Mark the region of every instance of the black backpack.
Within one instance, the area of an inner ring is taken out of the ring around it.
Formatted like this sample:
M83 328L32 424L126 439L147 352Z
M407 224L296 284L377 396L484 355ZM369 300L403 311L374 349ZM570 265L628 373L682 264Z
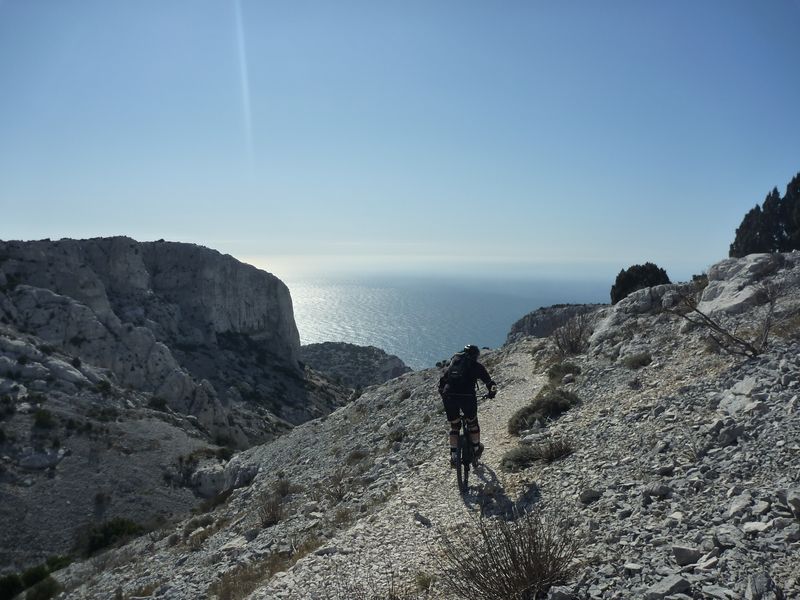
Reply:
M467 353L462 351L453 356L447 369L444 375L445 382L452 386L464 386L470 384L471 380L470 376L472 368L473 360Z

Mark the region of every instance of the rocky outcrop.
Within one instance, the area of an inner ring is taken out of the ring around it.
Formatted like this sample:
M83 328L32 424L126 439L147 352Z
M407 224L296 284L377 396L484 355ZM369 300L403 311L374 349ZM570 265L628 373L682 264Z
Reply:
M643 324L653 318L663 321L679 318L668 310L686 311L682 296L695 296L698 309L732 332L738 331L742 326L739 315L747 313L751 318L744 326L748 328L760 327L764 322L771 296L775 301L773 314L770 318L773 328L778 327L783 320L792 319L800 301L793 290L800 289L800 251L782 254L756 254L737 259L726 259L712 266L708 273L708 285L698 291L696 283L666 284L638 290L614 305L600 310L590 341L590 353L602 353L611 358L618 358L642 352L648 345L648 333ZM681 322L683 334L693 326L689 323ZM625 336L630 331L637 332L632 336ZM757 333L750 336L755 340Z
M797 268L800 263L800 252L796 252L781 254L752 254L739 259L731 258L713 265L708 272L708 285L703 291L698 308L708 314L722 313L729 314L738 314L751 308L765 303L767 290L758 282L769 281L779 295L782 289L791 289L797 286L800 273Z
M526 315L513 324L505 342L510 343L527 336L543 338L549 336L554 330L563 325L575 315L596 313L603 305L593 304L560 304L547 307L542 307Z
M158 242L140 243L125 237L74 240L18 242L0 242L0 253L4 273L18 283L45 289L74 300L90 309L104 326L116 328L121 322L148 327L159 338L177 344L207 343L215 341L215 334L232 332L248 334L256 339L266 341L270 351L290 363L296 359L299 343L288 288L278 279L270 274L240 262L230 256L193 244Z
M349 387L360 388L380 384L412 370L398 357L373 346L362 346L340 342L325 342L301 346L300 359L312 368Z
M288 288L276 277L205 247L189 244L158 242L139 243L127 237L80 240L0 242L0 271L5 282L0 300L0 319L79 359L106 369L117 384L157 395L176 411L196 416L216 437L235 440L240 446L263 440L269 432L249 423L264 422L264 409L291 425L327 413L346 397L298 365L299 341Z

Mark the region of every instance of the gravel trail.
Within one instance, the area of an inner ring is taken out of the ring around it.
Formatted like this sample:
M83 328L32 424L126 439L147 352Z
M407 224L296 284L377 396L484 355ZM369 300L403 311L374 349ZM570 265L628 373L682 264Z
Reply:
M483 401L478 408L483 440L486 447L481 467L470 472L470 492L463 497L457 492L455 472L449 467L443 415L436 415L441 421L441 448L433 449L430 458L411 471L399 477L396 482L397 491L380 511L343 531L315 553L299 561L288 571L276 575L269 584L250 595L251 600L265 600L269 598L338 598L353 592L353 585L370 591L395 589L413 591L413 583L418 576L437 572L436 551L441 534L480 514L481 508L499 510L510 508L515 500L517 478L501 473L499 466L503 454L518 442L507 433L507 422L512 413L526 404L545 381L544 376L534 376L534 363L529 353L522 350L508 357L493 375L501 390L495 399Z

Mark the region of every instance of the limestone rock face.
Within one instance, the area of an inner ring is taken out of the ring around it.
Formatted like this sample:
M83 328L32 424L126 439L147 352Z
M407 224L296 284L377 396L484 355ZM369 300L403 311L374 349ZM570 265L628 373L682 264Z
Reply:
M329 412L346 398L345 392L333 390L298 365L300 344L288 288L275 276L198 245L163 242L140 243L124 237L83 240L0 242L0 269L6 282L0 301L0 316L52 346L108 371L115 383L162 397L171 409L197 417L213 436L231 439L241 446L259 441L281 421L296 424ZM70 366L46 366L60 378L68 376ZM275 418L256 415L255 405L265 407ZM231 412L241 416L232 423ZM79 373L73 383L82 384Z
M322 343L305 345L301 347L300 355L302 360L311 367L350 387L357 388L380 384L412 370L398 357L388 354L382 350L373 346L362 346L340 342L326 342Z
M149 327L159 338L182 344L213 342L219 333L243 333L266 343L272 353L285 359L287 363L295 362L300 345L288 289L277 277L199 245L164 242L140 243L125 237L78 240L19 242L0 242L0 256L5 257L4 270L20 282L70 298L89 308L103 325L116 330L122 322Z
M270 440L307 420L323 416L346 402L352 392L297 362L300 346L288 288L276 277L202 246L161 242L139 243L126 237L83 240L0 242L0 494L5 498L0 509L0 565L23 569L51 555L71 552L79 529L117 517L148 523L169 515L186 513L205 497L246 485L255 475L253 468L240 466L231 452Z
M764 303L764 299L760 289L755 284L767 276L775 273L782 267L789 266L800 261L800 256L777 254L752 254L741 258L729 258L713 265L708 272L708 285L703 292L698 308L708 314L720 312L731 314L738 314L753 306Z
M540 308L526 315L513 324L507 336L506 343L514 342L526 336L537 337L548 337L554 330L563 325L571 318L577 315L597 312L604 305L590 304L577 304L573 305L557 305Z
M603 308L597 315L598 320L590 340L590 345L595 346L616 336L622 326L638 316L652 314L662 309L671 307L675 301L675 294L680 291L689 290L688 286L677 284L664 284L642 289L633 292L613 306Z

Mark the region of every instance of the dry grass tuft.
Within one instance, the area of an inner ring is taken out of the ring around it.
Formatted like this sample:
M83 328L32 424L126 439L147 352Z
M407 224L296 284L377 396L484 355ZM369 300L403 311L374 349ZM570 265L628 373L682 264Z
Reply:
M500 518L481 518L472 527L443 537L443 565L442 581L456 596L481 600L494 600L501 598L512 600L533 600L552 586L565 582L576 570L576 558L580 545L573 523L558 514L539 508L519 516L511 522Z

